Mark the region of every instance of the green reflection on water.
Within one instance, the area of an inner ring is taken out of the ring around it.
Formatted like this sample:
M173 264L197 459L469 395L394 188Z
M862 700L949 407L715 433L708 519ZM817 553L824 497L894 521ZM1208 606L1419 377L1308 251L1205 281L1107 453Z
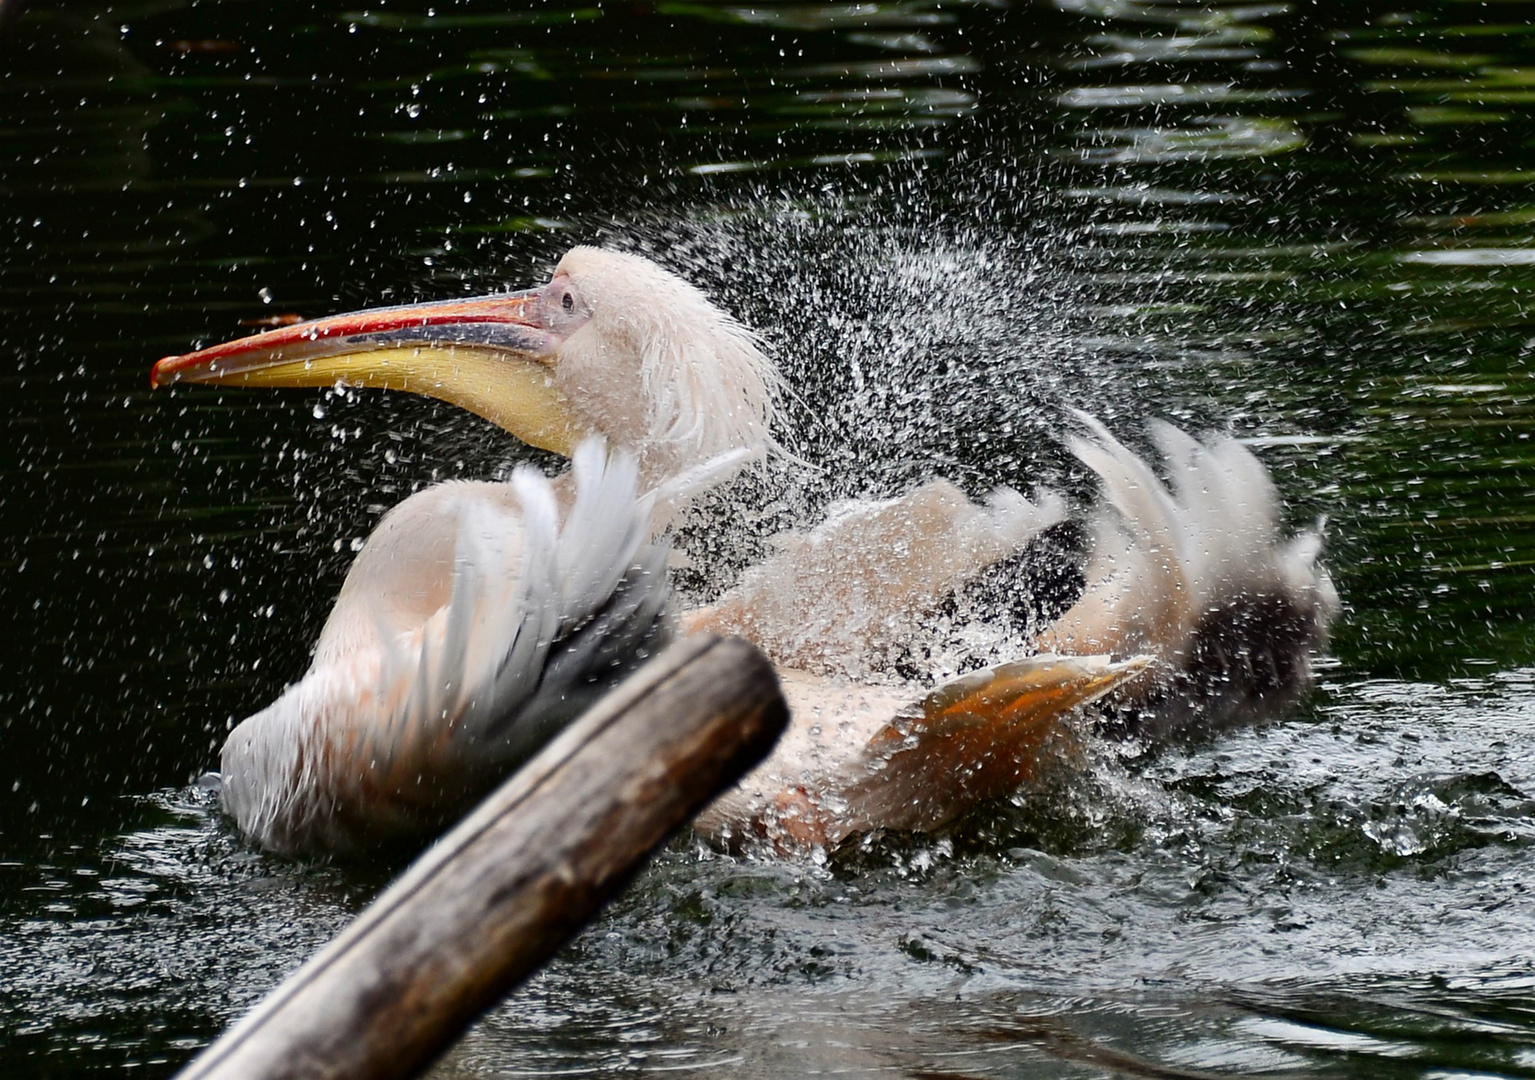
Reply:
M1077 0L1051 5L612 5L492 11L462 3L328 11L309 4L34 6L9 44L0 233L11 454L0 512L12 633L3 654L0 927L7 1069L65 1075L136 1063L163 1075L344 921L386 874L280 863L245 853L185 779L210 764L226 725L295 677L357 538L413 487L454 475L491 475L520 452L506 440L428 403L332 395L148 394L147 363L271 313L330 311L530 283L572 241L647 246L762 329L796 383L795 450L828 468L764 515L762 530L818 514L830 497L893 490L938 470L975 489L1041 479L1087 494L1058 441L1064 406L1090 407L1131 438L1151 414L1247 437L1275 473L1296 525L1328 517L1329 564L1348 603L1317 698L1290 722L1124 761L980 814L940 840L874 836L820 865L726 862L681 843L547 975L469 1038L441 1075L494 1075L514 1066L629 1072L675 1065L777 1076L832 1069L1066 1075L1147 1068L1419 1076L1441 1067L1531 1075L1528 906L1535 515L1530 119L1535 29L1464 5L1268 4L1220 8ZM711 536L719 578L760 549L760 536Z

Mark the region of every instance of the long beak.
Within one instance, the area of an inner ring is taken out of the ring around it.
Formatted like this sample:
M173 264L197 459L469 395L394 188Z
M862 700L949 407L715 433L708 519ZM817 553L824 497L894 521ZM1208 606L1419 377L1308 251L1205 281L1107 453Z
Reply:
M265 387L308 387L346 385L407 391L444 400L482 416L529 444L567 456L590 427L578 418L556 384L554 370L558 340L540 324L536 290L487 297L373 309L288 326L159 361L151 373L151 385L157 388L179 382Z

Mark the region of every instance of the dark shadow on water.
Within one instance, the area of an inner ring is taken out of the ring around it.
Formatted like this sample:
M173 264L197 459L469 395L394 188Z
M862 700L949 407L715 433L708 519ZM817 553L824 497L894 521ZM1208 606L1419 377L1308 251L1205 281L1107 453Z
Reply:
M9 454L0 466L0 591L0 1072L63 1077L125 1068L165 1076L349 920L404 859L353 866L282 862L249 851L188 782L212 765L227 728L297 679L357 542L390 505L437 479L499 475L526 454L508 439L435 403L355 393L149 392L148 365L264 317L478 293L535 282L571 243L594 242L652 253L760 330L792 383L788 462L727 495L683 537L691 592L720 589L783 528L813 521L836 498L888 495L939 472L978 495L1000 484L1091 497L1062 440L1066 409L1087 408L1137 448L1152 417L1244 437L1275 475L1292 529L1327 517L1327 562L1347 603L1314 697L1277 720L1135 756L1122 749L932 836L853 840L827 862L727 859L680 840L583 936L449 1055L438 1076L661 1070L772 1077L834 1070L926 1075L1530 1075L1531 759L1535 476L1529 87L1535 36L1512 5L1098 3L563 6L85 3L8 1L3 12L0 313ZM971 608L1008 607L1012 579L982 582Z

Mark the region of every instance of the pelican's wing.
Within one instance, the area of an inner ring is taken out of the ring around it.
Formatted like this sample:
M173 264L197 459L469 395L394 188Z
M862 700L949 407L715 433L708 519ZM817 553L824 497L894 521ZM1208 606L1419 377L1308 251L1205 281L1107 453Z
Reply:
M779 673L791 708L791 726L770 759L734 791L721 798L698 820L699 831L721 842L758 836L785 850L832 845L851 834L875 829L932 830L979 802L1008 795L1039 772L1047 760L1075 745L1071 727L1064 722L1077 710L1138 675L1148 663L1144 657L1115 662L1104 656L1076 657L1041 655L969 673L912 702L898 687L861 686L789 670Z
M1101 500L1092 520L1092 544L1083 596L1044 636L1042 648L1068 653L1164 653L1186 635L1194 603L1189 575L1189 550L1202 539L1188 534L1179 505L1146 463L1086 414L1078 414L1090 436L1071 439L1071 450L1100 477Z
M507 601L495 599L497 584L509 580L495 514L460 527L461 569L450 610L470 612L443 650L445 656L464 655L462 711L455 734L479 761L521 760L652 652L663 629L663 611L669 590L665 573L666 547L650 541L650 499L637 496L637 466L629 454L608 455L601 442L587 441L574 456L575 500L560 524L549 482L533 470L520 470L513 481L523 504L524 541L516 594ZM476 649L470 639L489 643Z
M1035 504L1009 488L996 489L983 504L972 501L954 485L942 480L929 482L901 497L882 501L856 501L840 504L824 522L806 533L789 533L775 539L778 549L712 607L689 616L688 629L742 634L761 647L776 663L806 670L851 672L863 669L888 636L994 563L1009 557L1063 515L1061 500L1048 492Z
M305 678L233 732L223 749L224 803L244 831L272 850L347 850L387 837L437 827L517 765L658 645L667 632L665 548L649 541L650 503L636 494L634 461L587 443L574 457L575 500L563 515L547 479L523 470L513 479L514 499L487 486L467 485L436 497L442 528L457 528L447 600L417 627L404 631L386 617L395 607L373 606L378 626L371 636L349 628L343 637L350 647L325 650ZM397 540L387 553L390 561L410 559L410 544ZM350 581L343 595L366 598L367 584Z
M1278 495L1266 470L1247 448L1223 436L1199 442L1168 423L1153 424L1153 437L1161 451L1168 480L1165 485L1142 459L1084 414L1089 436L1073 440L1073 451L1099 475L1103 499L1094 519L1086 588L1081 599L1036 641L1040 649L1071 653L1147 653L1157 661L1146 677L1126 688L1126 701L1157 704L1156 730L1169 730L1196 720L1218 723L1268 713L1294 699L1310 680L1309 652L1323 640L1339 602L1327 571L1318 564L1321 536L1312 531L1284 541L1278 530Z

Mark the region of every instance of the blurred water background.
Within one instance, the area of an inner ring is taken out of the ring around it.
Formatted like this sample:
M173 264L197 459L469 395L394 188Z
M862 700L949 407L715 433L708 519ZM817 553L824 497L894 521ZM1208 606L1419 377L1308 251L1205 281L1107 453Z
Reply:
M1330 565L1347 605L1312 701L1282 722L1135 757L1107 756L1092 774L984 811L937 838L876 838L817 863L722 859L683 838L543 974L484 1021L437 1069L439 1078L695 1072L701 1075L1535 1077L1535 495L1535 307L1535 18L1525 2L1325 0L1237 3L921 0L811 4L172 0L33 2L6 26L0 46L0 431L0 610L11 624L0 646L0 1070L9 1075L168 1074L347 921L390 871L283 862L246 850L195 785L229 726L295 678L354 549L385 508L434 478L499 474L525 453L509 438L438 403L350 393L149 392L153 359L238 334L249 320L532 285L575 242L652 252L762 331L796 388L790 446L825 471L698 545L695 588L724 581L772 529L809 520L834 496L890 493L939 472L978 492L998 483L1089 489L1059 442L1067 407L1088 408L1135 442L1148 416L1241 435L1274 470L1296 527L1326 515Z

